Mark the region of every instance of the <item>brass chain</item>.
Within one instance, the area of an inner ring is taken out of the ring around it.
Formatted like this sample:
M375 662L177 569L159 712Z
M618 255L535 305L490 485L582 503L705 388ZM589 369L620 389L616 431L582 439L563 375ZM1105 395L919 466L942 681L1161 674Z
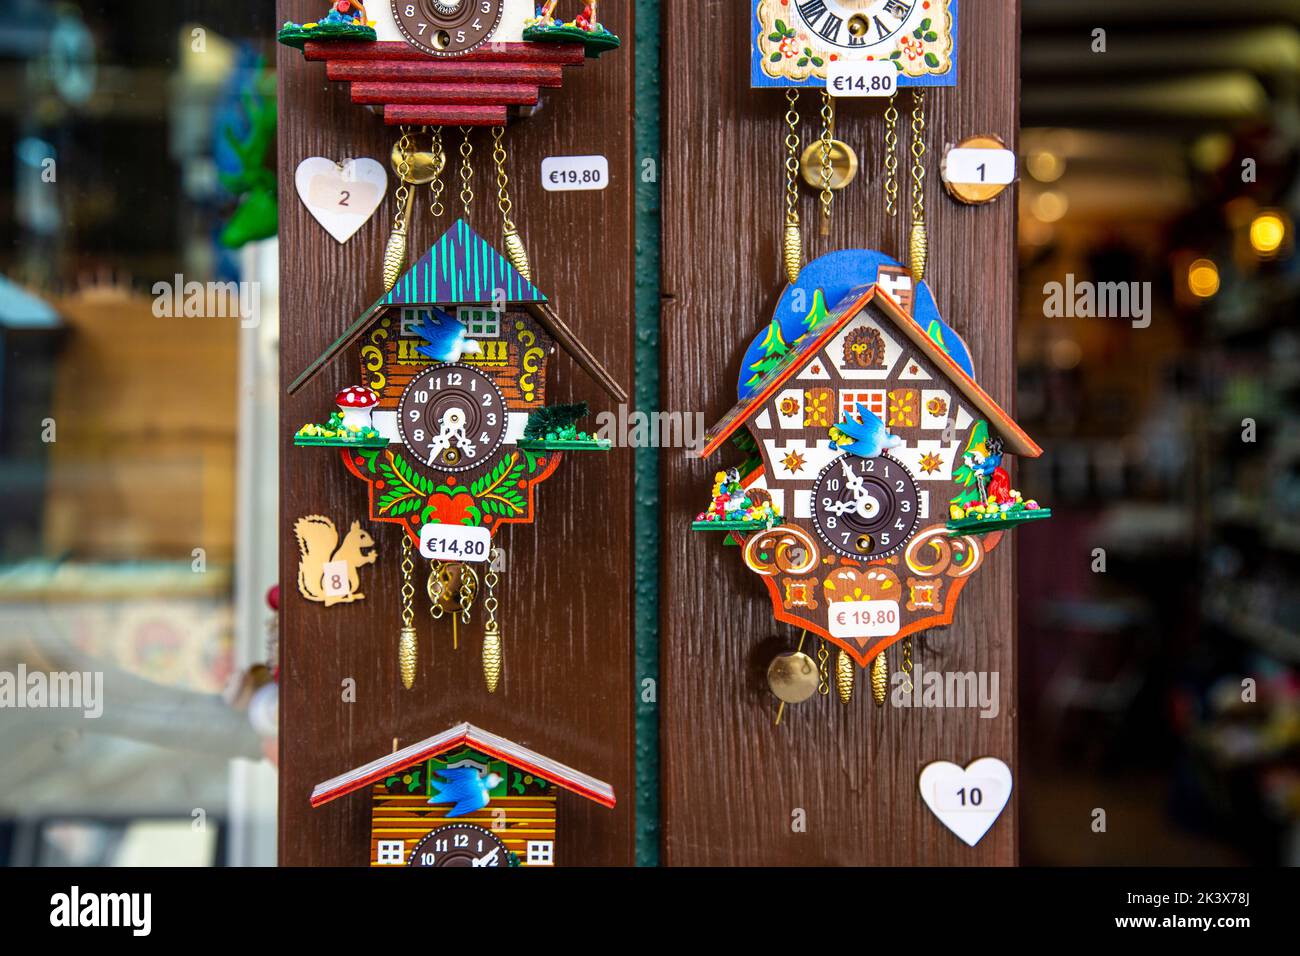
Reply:
M913 157L912 175L912 215L914 224L925 222L924 203L924 181L926 173L924 163L927 149L924 136L926 128L925 107L925 91L921 89L913 90L912 139L911 149Z
M890 97L888 107L885 114L886 125L885 142L885 180L886 212L889 217L897 217L897 202L899 190L897 177L898 163L897 151L898 147L898 136L897 131L899 115L896 103L897 93Z
M827 696L830 692L829 671L829 652L825 638L819 638L819 645L817 653L819 676L818 693L823 696Z
M442 217L446 211L443 198L446 187L442 177L447 164L442 137L442 127L434 127L432 135L431 149L435 157L435 168L437 172L430 184L431 194L430 212L435 219Z
M427 591L431 602L430 611L431 617L435 620L441 620L446 613L442 605L445 585L443 579L446 566L444 562L439 561L432 563Z
M408 180L411 168L410 161L411 140L410 127L402 126L398 147L400 156L399 165L399 184L395 194L397 202L394 224L394 231L401 230L404 226L407 201L410 191Z
M460 148L460 153L462 160L460 171L462 186L460 196L466 219L469 219L471 206L474 196L472 186L473 171L471 163L473 148L470 138L471 127L461 127L463 139Z
M402 544L403 554L401 565L403 580L401 591L403 627L408 629L414 627L414 618L413 601L415 593L415 588L413 582L414 562L412 552L413 545L408 534L403 534Z
M509 181L506 169L507 154L503 144L504 127L498 126L493 128L492 132L494 143L493 159L497 169L498 205L503 218L503 222L505 230L514 230L514 224L511 218L512 204L508 194L508 185Z
M822 121L822 131L820 143L821 175L821 193L822 223L823 229L828 228L831 220L834 197L832 186L833 167L831 163L835 117L834 99L829 92L823 92L821 115Z
M913 669L912 654L912 639L909 637L904 639L903 646L903 660L902 669L905 676L905 682L903 686L903 690L905 694L911 694L913 689L912 674Z
M490 550L488 569L484 579L486 594L484 603L485 621L485 627L490 630L496 630L496 612L498 608L498 602L495 592L496 587L499 582L499 575L495 569L498 565L498 560L504 556L501 548L494 548Z
M462 566L461 579L461 585L459 595L460 619L462 623L469 624L471 620L471 609L477 590L477 576L473 569L468 566Z
M786 225L795 225L799 224L798 202L799 196L797 183L799 172L799 154L800 140L798 132L799 118L797 107L799 96L799 90L791 89L786 91L789 107L785 118L788 129L785 141L787 151L786 168L787 175L786 194Z

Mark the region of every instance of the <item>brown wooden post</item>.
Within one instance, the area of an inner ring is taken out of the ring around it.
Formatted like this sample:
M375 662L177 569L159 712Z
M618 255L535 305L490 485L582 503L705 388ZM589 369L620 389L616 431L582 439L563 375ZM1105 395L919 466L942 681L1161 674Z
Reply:
M1001 545L962 597L954 626L917 639L915 658L925 669L997 672L1001 707L996 719L981 719L976 710L878 710L863 692L847 707L830 697L788 708L779 729L763 674L773 655L798 640L789 626L775 623L762 585L711 535L691 535L685 527L705 502L718 459L703 463L673 453L664 459L664 548L662 589L662 814L664 861L670 865L1007 865L1017 862L1016 794L991 832L972 850L945 829L921 802L917 775L931 761L997 756L1016 770L1014 543ZM749 3L714 4L703 17L698 3L664 0L664 227L663 404L666 409L702 411L711 424L734 403L740 355L751 337L769 319L785 281L781 267L784 97L780 91L751 91L748 84ZM970 344L981 384L1005 409L1014 410L1015 190L987 207L960 206L946 196L937 170L943 149L973 134L995 133L1015 149L1019 91L1019 3L962 4L958 87L929 92L926 203L931 249L928 279L943 316ZM883 101L847 100L840 103L836 134L860 152L862 176L836 199L832 235L820 237L809 193L803 200L808 258L841 248L874 248L905 259L910 155L900 154L901 216L888 221L883 208ZM900 140L909 143L910 95L900 96ZM813 130L816 96L804 95L805 141ZM806 817L806 833L792 826L800 809Z
M365 601L326 609L302 600L295 587L298 553L291 527L296 517L321 513L340 523L366 517L365 486L346 474L336 452L292 447L295 429L328 413L334 393L358 377L355 353L329 367L291 398L281 397L281 579L284 591L281 620L280 859L284 865L365 865L369 845L370 801L344 798L315 811L307 804L313 785L384 754L467 720L613 784L620 802L612 812L566 793L559 797L565 835L560 864L629 865L634 857L631 451L571 456L539 491L539 521L501 531L509 562L500 590L506 678L495 696L485 693L477 649L480 619L462 630L462 649L453 654L449 629L431 625L422 591L416 601L422 665L414 691L403 691L398 672L400 534L393 526L370 523L380 560L363 571ZM623 385L631 390L633 330L632 128L633 60L631 46L566 73L563 89L543 89L539 114L510 124L507 136L514 216L532 255L535 281L573 329ZM318 226L297 198L293 171L309 156L388 158L397 134L380 116L350 101L348 84L327 82L324 66L281 46L278 58L282 381L286 386L380 295L380 262L393 215L392 190L378 214L343 247ZM607 155L613 183L603 192L548 193L541 188L539 166L547 155ZM483 129L475 133L473 227L495 244L501 236L490 137ZM610 407L599 387L564 354L552 357L551 401L589 400L595 413ZM448 184L448 214L435 225L422 188L412 218L412 254L422 253L460 214L459 181ZM325 0L279 0L278 20L310 21L324 13ZM632 26L629 4L608 11L610 29L630 39ZM344 680L355 680L356 703L343 702ZM459 131L444 132L451 151L460 145ZM590 248L599 248L599 269L588 268Z

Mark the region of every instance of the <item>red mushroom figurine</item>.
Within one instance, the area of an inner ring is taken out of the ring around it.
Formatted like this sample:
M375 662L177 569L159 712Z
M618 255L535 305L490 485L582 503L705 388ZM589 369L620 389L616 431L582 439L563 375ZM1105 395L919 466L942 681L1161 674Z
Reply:
M354 386L345 389L336 396L336 402L342 414L342 426L347 429L364 429L372 427L372 413L379 400L378 394L368 387Z

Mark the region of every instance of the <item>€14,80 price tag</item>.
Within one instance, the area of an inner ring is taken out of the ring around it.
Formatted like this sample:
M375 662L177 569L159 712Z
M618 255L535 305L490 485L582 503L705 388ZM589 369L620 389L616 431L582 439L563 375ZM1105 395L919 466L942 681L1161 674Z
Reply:
M420 539L420 552L423 557L432 560L467 562L484 562L489 559L491 550L491 534L487 528L455 525L429 524L422 528Z
M855 61L835 60L828 67L827 90L832 96L845 97L890 97L897 91L898 70L891 60L861 60Z
M607 158L603 156L572 156L570 157L549 157L543 160L541 177L543 187L548 191L604 190L609 184L609 167Z
M870 600L857 602L831 602L828 615L831 635L838 638L888 637L898 633L902 624L898 601Z

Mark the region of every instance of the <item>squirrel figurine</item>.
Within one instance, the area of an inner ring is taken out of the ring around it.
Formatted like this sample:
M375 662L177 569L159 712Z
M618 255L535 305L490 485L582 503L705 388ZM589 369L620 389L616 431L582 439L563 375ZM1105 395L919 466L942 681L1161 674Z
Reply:
M332 520L324 516L314 515L298 519L293 528L300 551L298 585L301 594L310 601L322 603L327 607L363 600L364 595L358 591L359 583L358 568L374 563L377 558L372 537L354 521L340 546L338 530ZM324 583L324 569L327 564L340 561L347 562L349 589L347 594L328 596Z

